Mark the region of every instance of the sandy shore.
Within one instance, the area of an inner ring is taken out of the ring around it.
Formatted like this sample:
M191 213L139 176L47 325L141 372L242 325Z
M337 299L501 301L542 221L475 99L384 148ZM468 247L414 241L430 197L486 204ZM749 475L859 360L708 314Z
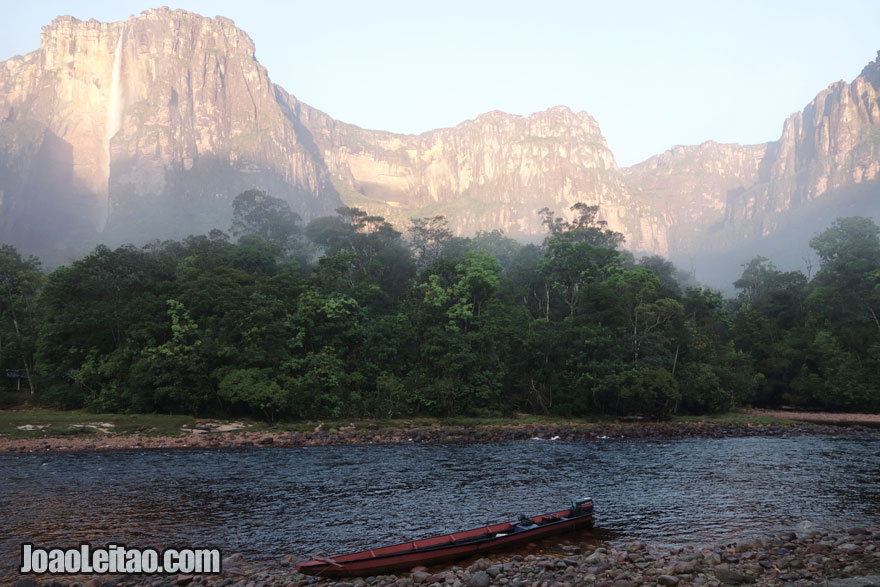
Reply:
M880 427L880 414L848 413L811 412L780 410L774 410L752 409L748 413L776 418L794 420L798 421L840 425L853 425L876 426Z
M812 434L880 433L880 428L870 426L880 424L880 415L853 415L780 412L759 412L793 420L803 418L805 423L745 424L722 424L711 422L634 422L580 423L553 425L541 424L456 426L436 425L420 427L368 428L345 427L329 431L318 428L310 432L238 431L216 432L194 431L181 436L152 436L141 434L117 434L104 432L67 436L31 438L0 438L0 453L21 453L55 451L148 450L189 449L231 449L249 447L278 447L390 444L400 444L414 442L445 443L484 443L531 439L552 440L595 440L649 438L664 439L687 438L713 438Z

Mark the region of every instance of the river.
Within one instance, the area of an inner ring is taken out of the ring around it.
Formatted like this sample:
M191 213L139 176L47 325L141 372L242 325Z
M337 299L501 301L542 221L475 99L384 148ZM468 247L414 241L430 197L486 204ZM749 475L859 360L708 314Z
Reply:
M880 434L672 440L523 441L478 445L414 445L63 453L0 456L0 576L15 571L22 542L70 547L83 542L161 547L188 545L223 549L269 560L343 552L458 530L514 518L521 513L535 514L565 508L571 499L592 496L596 503L597 527L612 540L637 539L663 545L713 544L781 531L880 523Z

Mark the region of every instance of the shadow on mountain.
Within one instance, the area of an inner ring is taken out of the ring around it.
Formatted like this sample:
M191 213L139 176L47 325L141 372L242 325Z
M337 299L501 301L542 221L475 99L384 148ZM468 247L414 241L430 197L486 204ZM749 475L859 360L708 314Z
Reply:
M880 222L880 180L867 182L830 191L816 199L782 212L765 214L752 220L758 227L773 232L768 236L750 236L741 244L722 252L701 250L674 256L672 260L685 269L694 268L698 282L727 291L732 291L732 282L740 276L743 263L758 255L769 257L780 270L788 271L795 270L814 275L819 267L818 260L809 245L810 238L828 228L838 217L865 216ZM715 245L732 241L734 228L728 226L716 233Z
M232 202L237 195L249 189L258 189L287 202L292 210L304 218L330 214L342 201L317 198L311 191L294 188L279 174L265 169L254 163L239 161L234 164L220 157L201 157L195 161L190 169L179 168L166 170L164 187L158 192L144 192L143 186L132 183L111 183L110 217L101 238L102 242L111 246L129 243L140 244L156 239L162 240L183 238L192 234L205 234L215 228L228 232L232 222ZM125 169L135 164L132 160L115 161L113 169Z
M101 203L96 195L78 187L74 174L73 147L39 122L31 121L13 121L0 124L0 242L10 244L37 255L56 264L68 261L68 251L81 249L84 243L92 242L98 234L95 225Z

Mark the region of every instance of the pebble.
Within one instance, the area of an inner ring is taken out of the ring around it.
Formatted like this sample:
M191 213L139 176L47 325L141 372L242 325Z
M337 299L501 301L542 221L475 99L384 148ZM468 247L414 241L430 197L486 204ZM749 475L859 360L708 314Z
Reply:
M681 561L676 563L674 567L674 574L689 574L694 572L695 568L695 564L690 561Z
M723 583L731 585L738 585L746 583L755 583L755 578L745 574L725 564L721 565L717 565L714 570L716 578Z
M843 579L828 581L826 585L829 587L876 587L880 586L880 575L871 575L873 576L858 577Z
M826 585L830 587L859 587L880 586L880 526L803 534L793 539L788 533L772 538L708 547L663 548L639 542L597 544L591 540L574 549L562 547L559 555L520 555L507 553L479 559L465 568L454 566L441 570L417 567L397 575L380 575L336 581L298 574L289 560L283 559L277 563L251 561L239 553L223 558L223 575L160 577L77 577L75 582L82 587L172 587L179 585L218 587L412 587L487 587L500 585L508 587L574 587L586 584L602 585L606 587L635 587L645 584L666 586L703 585L708 586L755 584L761 586L788 583L795 585ZM72 585L56 579L23 577L10 584L16 587Z
M579 423L570 422L557 424L525 424L468 426L444 425L376 429L347 427L324 432L287 432L241 431L234 434L214 432L193 435L186 438L116 434L106 438L100 446L94 444L93 439L64 437L43 439L26 438L18 439L0 438L0 452L26 453L36 451L124 450L128 449L155 450L204 448L219 449L239 447L302 446L336 446L347 445L427 443L491 443L538 438L546 440L555 438L565 441L581 440L654 438L659 439L698 438L768 437L786 435L799 435L863 433L868 429L859 425L844 427L826 424L780 423L766 425L724 424L705 422L637 422Z

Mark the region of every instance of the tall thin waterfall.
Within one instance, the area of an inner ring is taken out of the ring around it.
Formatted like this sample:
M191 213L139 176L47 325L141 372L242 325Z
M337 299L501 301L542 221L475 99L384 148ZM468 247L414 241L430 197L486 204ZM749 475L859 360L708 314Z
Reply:
M102 212L102 216L99 221L99 228L103 229L109 213L109 187L111 154L110 153L110 142L113 137L120 129L122 120L122 101L120 97L120 91L119 84L121 69L123 43L126 30L122 29L115 49L109 100L105 128L105 155L106 159L105 172L106 185L105 192L105 200Z
M121 57L125 30L123 30L119 37L115 51L110 95L110 99L107 116L107 130L106 137L109 150L109 141L118 131L121 124L122 106L119 94L119 81L121 69Z

